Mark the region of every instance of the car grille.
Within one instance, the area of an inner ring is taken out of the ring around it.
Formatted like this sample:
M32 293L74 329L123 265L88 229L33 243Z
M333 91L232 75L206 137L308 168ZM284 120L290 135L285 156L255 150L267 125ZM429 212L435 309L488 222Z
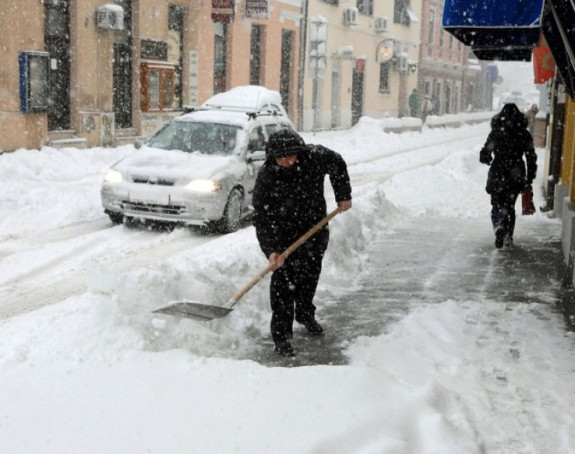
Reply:
M142 184L147 184L165 186L174 186L175 182L172 180L163 179L152 177L132 177L132 181L135 183Z
M184 211L184 206L178 205L171 205L151 204L127 201L123 201L123 205L124 209L131 211L135 211L145 213L165 214L172 215L181 215Z

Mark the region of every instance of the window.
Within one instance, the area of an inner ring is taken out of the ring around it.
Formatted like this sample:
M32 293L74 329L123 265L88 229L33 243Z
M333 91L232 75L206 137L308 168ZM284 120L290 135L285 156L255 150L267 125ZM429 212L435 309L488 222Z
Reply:
M143 62L141 66L141 108L142 112L172 110L174 106L174 86L175 66L148 62Z
M435 25L435 11L430 9L429 14L429 19L428 40L428 44L431 45L434 43L434 35L435 29L434 31Z
M379 93L390 94L389 81L390 62L389 61L385 62L380 63L379 89Z
M250 53L250 85L261 85L263 42L263 26L259 25L252 25L251 30Z
M339 4L339 0L321 0L325 3L326 3L337 6Z
M247 149L249 152L260 151L265 150L266 140L261 127L258 127L250 132L249 139Z
M280 70L280 93L283 104L286 110L289 111L291 104L291 83L293 72L293 57L295 36L295 32L291 30L282 29L281 57Z
M357 0L357 6L359 13L369 16L373 16L373 0Z
M226 78L227 72L227 67L226 63L227 59L227 25L222 23L216 23L215 26L216 30L214 40L214 94L220 93L226 91L227 82Z
M155 148L170 150L179 150L190 153L195 152L212 155L232 155L235 149L237 133L240 128L237 126L225 124L205 122L187 121L173 121L166 126L151 138L149 145Z
M410 26L412 20L414 22L419 22L419 19L411 8L409 0L394 0L394 23L401 24L401 25Z
M48 80L49 70L49 54L46 52L30 52L22 52L19 54L21 101L21 111L26 112L45 112L48 110L49 98L49 84Z
M185 20L184 15L185 12L183 7L174 5L169 5L168 29L171 31L170 35L177 37L178 48L173 50L177 57L177 62L170 62L172 63L176 63L175 72L174 88L175 94L175 107L180 108L182 107L183 88L182 86L183 74L183 62L184 40L184 24Z
M394 23L410 26L410 18L408 12L407 13L408 0L394 0Z

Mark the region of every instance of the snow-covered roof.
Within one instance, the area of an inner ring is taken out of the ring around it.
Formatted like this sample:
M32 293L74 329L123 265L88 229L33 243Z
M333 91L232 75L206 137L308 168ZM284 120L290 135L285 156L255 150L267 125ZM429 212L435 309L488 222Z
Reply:
M283 115L287 115L282 105L281 95L276 91L265 88L267 87L250 85L251 86L238 86L226 92L217 94L210 98L200 106L203 109L210 109L217 108L222 110L227 109L239 110L251 112L266 111L278 112Z
M174 121L197 121L215 123L221 123L240 126L243 126L249 119L245 112L239 111L211 110L197 110L183 115L174 119Z

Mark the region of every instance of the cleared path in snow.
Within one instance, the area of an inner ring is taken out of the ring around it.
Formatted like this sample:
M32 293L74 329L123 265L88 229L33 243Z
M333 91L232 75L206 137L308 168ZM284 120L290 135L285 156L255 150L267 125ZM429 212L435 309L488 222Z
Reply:
M433 218L407 218L403 225L382 234L379 240L371 244L367 252L371 261L358 286L335 300L322 305L318 309L317 316L326 329L326 335L320 338L309 337L300 326L295 328L293 344L298 354L294 359L279 358L274 354L271 339L267 339L254 354L253 359L270 366L298 366L324 364L346 364L347 360L342 351L349 341L361 336L375 336L385 333L392 324L420 305L442 303L450 300L480 305L492 302L513 306L523 303L538 303L546 305L558 318L563 304L570 305L574 300L573 288L561 283L565 275L560 246L560 224L546 219L518 219L514 247L497 250L494 246L494 239L489 220ZM540 306L535 304L533 310L538 311ZM493 331L498 328L494 322Z

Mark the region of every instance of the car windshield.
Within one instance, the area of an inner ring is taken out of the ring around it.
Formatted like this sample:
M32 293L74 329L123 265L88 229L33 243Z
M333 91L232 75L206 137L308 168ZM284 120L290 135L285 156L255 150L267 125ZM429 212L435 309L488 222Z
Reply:
M224 124L204 122L174 121L154 135L148 143L148 146L168 150L179 150L190 153L195 152L212 155L231 155L236 145L236 135L240 128L239 126Z

